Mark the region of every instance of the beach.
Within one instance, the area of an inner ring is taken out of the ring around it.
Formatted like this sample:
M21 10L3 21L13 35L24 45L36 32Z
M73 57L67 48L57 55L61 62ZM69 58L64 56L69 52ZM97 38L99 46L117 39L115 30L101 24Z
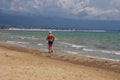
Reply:
M49 53L43 50L34 49L21 46L11 45L12 44L1 43L0 46L0 79L3 80L120 80L120 63L119 61L115 61L100 59L88 57L82 56L70 55L63 53L54 53L51 55L47 54Z

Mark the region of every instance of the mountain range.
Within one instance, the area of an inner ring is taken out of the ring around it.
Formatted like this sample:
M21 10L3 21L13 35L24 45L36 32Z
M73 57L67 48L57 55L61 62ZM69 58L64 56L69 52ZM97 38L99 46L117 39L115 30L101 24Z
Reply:
M23 26L25 28L44 28L59 29L69 29L84 30L84 29L87 30L85 29L90 30L94 30L92 29L97 30L95 29L100 30L120 30L120 23L119 19L118 21L113 20L115 21L110 20L112 21L108 20L87 20L73 19L69 19L57 17L49 17L37 15L24 15L14 14L0 13L0 24L7 24L17 26Z

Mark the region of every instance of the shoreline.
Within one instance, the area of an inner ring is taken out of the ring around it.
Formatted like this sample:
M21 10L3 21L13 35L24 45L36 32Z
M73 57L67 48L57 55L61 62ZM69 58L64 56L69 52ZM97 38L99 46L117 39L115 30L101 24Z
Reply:
M78 55L74 54L70 54L58 52L53 53L51 57L48 53L49 52L47 52L43 50L41 50L30 48L17 45L10 44L6 43L0 43L0 47L3 48L9 49L15 51L24 52L40 56L50 58L50 59L63 61L75 64L83 65L85 66L97 68L106 70L115 72L120 73L120 61L114 61L110 60L102 59L91 57Z
M54 46L55 46L55 50L62 53L69 53L83 55L92 57L90 56L92 56L100 58L113 59L118 61L119 59L120 61L120 55L119 57L120 52L119 47L116 45L119 44L119 38L118 38L115 36L120 34L116 33L97 33L90 33L90 35L88 31L87 33L76 32L70 33L72 32L52 32L55 34L56 38ZM41 31L37 31L33 32L29 31L18 31L16 30L14 31L5 30L1 31L1 43L2 41L7 43L21 45L41 49L47 49L47 43L45 39L47 34L47 32ZM74 38L71 38L72 35L74 35ZM107 37L110 37L110 39L107 39ZM82 37L78 36L81 35ZM64 36L63 37L63 38L60 37ZM67 35L68 37L66 37ZM66 39L68 38L68 40ZM105 36L102 36L103 35Z
M67 52L61 52L63 51L59 52L61 51L55 51L55 53L59 53L70 54L81 56L83 56L93 58L103 59L107 60L116 61L120 61L120 59L113 59L101 57L96 56L84 55L71 53ZM4 43L12 45L15 45L23 47L29 47L30 48L39 50L39 49L40 48L36 48L31 46L30 47L25 45L26 46L18 44L21 43L23 42L19 42L17 45L16 43L8 42L0 41L0 43ZM47 49L40 49L40 50L45 51L47 51ZM37 43L37 45L38 45L38 44ZM115 51L114 50L114 52L115 52Z
M105 30L96 30L98 29L94 30L96 29L92 30L93 29L89 30L80 30L70 29L66 30L68 29L64 30L60 29L31 29L19 28L9 28L4 30L22 30L35 31L50 31L48 30L57 31L73 31L86 32L108 32Z

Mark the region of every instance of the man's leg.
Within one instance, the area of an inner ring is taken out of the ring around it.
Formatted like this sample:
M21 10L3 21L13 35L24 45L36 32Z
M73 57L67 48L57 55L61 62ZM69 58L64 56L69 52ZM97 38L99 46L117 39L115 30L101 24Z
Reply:
M53 44L51 44L51 52L53 52Z
M50 44L50 53L52 50L52 44Z
M52 44L50 44L48 45L49 53L51 53L52 48Z
M53 42L49 42L48 45L49 53L53 52Z
M48 44L48 49L50 54L50 44Z

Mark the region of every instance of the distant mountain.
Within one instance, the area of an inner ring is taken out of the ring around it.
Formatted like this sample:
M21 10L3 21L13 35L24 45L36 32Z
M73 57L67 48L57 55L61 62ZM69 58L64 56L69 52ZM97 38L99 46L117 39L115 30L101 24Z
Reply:
M110 30L120 30L120 21L105 21L101 20L103 21L97 20L82 20L68 19L56 17L51 17L39 16L35 15L37 16L31 16L27 15L29 16L18 15L10 14L0 13L0 24L8 24L18 26L24 26L26 28L30 28L32 26L33 26L32 28L48 28L63 29L86 29L90 30L88 29L97 29L101 30L99 29Z

